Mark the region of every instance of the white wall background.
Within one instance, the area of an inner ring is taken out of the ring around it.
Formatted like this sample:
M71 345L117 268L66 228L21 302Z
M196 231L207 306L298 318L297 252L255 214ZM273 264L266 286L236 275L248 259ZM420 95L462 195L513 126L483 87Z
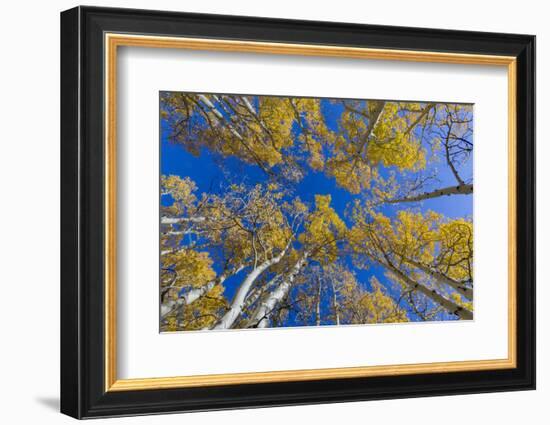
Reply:
M58 413L59 369L59 60L59 12L78 4L71 1L28 2L19 0L4 3L0 19L1 46L0 87L0 186L3 199L0 210L0 328L2 337L0 353L0 421L7 424L28 423L46 424L68 423L72 420ZM542 161L550 155L549 130L539 125L538 140L538 263L538 390L534 392L507 393L263 409L116 419L108 423L142 424L146 423L231 424L275 424L305 421L320 424L334 424L345 420L356 422L463 425L465 421L506 424L547 422L550 416L547 406L550 397L550 317L543 309L543 301L550 296L550 272L545 266L550 254L550 247L545 239L550 236L550 202L547 187L550 182L550 170ZM356 0L280 0L269 2L240 0L156 1L133 0L105 1L96 0L96 5L244 15L487 31L529 33L537 35L538 113L540 123L550 114L550 107L544 96L549 94L550 56L550 34L544 2L534 0L485 2L466 0L458 2L394 0L390 2L360 2Z

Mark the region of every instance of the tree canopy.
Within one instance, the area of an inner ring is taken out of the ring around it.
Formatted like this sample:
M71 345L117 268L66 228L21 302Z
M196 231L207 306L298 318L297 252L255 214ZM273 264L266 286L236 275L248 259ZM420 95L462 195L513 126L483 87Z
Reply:
M160 330L164 331L388 323L436 320L473 319L473 244L472 199L473 107L465 104L209 94L162 92L160 99L161 141L160 301L161 305Z

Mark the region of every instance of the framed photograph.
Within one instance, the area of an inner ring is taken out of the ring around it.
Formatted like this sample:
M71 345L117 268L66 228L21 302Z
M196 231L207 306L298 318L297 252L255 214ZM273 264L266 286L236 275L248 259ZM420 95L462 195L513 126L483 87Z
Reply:
M78 7L61 13L61 161L62 167L61 412L79 418L535 389L535 97L535 36L86 7Z

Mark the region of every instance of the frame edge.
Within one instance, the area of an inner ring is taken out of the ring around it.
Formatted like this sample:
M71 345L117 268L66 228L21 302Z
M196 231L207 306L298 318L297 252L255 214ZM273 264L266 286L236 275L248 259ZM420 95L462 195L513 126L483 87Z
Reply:
M61 168L60 172L61 210L61 267L60 300L61 305L60 324L61 337L60 342L60 412L75 418L82 418L82 382L80 373L82 356L80 338L82 332L80 328L80 294L79 257L80 253L79 222L80 207L79 192L80 172L79 155L80 133L80 73L81 69L80 56L80 8L77 7L60 13L61 80L60 85L61 98L60 111L61 118L60 129L60 150Z

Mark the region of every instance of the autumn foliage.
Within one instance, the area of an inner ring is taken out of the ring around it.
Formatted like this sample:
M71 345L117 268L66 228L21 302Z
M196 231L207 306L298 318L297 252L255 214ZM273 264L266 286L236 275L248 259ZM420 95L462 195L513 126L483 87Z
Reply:
M180 173L161 175L160 272L161 331L389 323L412 321L473 319L473 227L471 219L473 127L472 106L440 103L302 98L162 92L160 108L163 140L199 161L204 158L216 163L225 179L206 186L182 168ZM245 164L250 175L235 172L231 164ZM453 206L458 200L466 207L453 214ZM312 192L313 181L326 189Z

